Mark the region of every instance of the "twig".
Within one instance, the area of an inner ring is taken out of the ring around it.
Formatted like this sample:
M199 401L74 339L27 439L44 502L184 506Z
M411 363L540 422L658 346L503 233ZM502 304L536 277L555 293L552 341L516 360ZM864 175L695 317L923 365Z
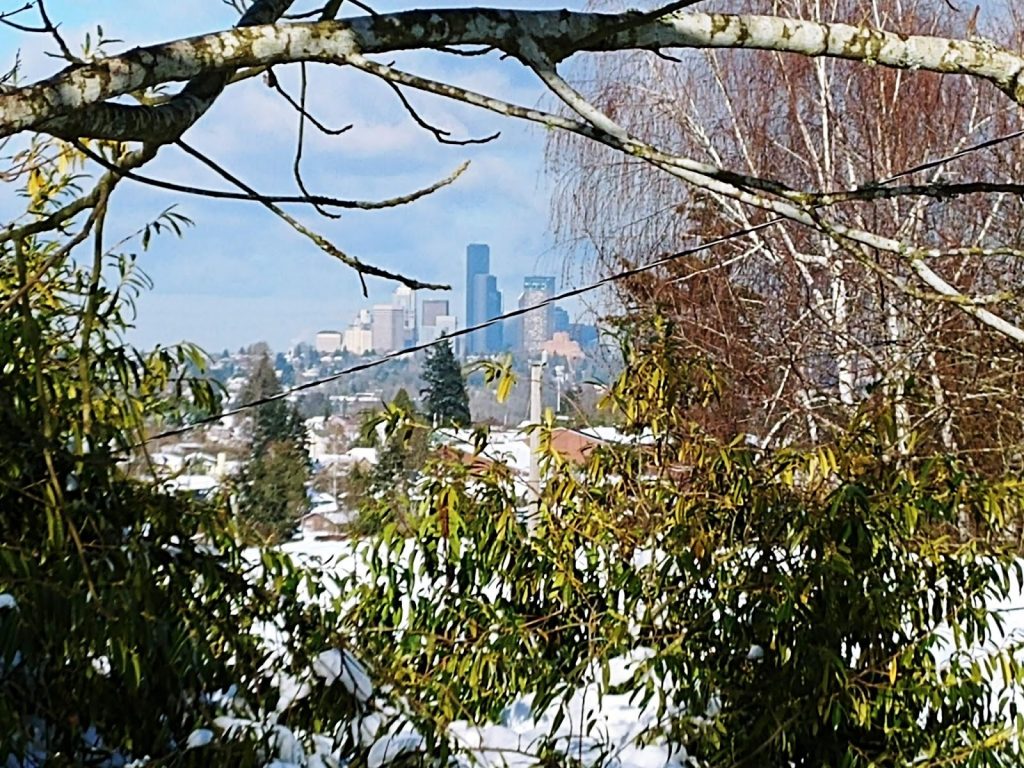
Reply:
M97 153L77 141L76 146L94 161L111 171L131 180L159 188L217 199L235 200L257 202L265 205L280 203L306 204L311 205L316 204L349 209L374 210L395 207L412 202L432 193L450 184L461 174L460 170L438 182L409 194L378 201L345 200L319 195L264 195L254 191L241 193L190 186L153 178L122 169ZM0 235L0 243L4 239Z
M261 203L295 230L309 239L320 249L354 269L359 276L364 296L369 295L365 279L366 274L395 281L414 289L427 289L442 290L447 289L447 285L422 282L366 263L343 252L324 237L306 227L271 202L260 200ZM208 157L179 139L176 143L184 150L227 180L244 190L255 198L260 197L253 189ZM450 183L466 169L464 165L452 176L445 180L444 185Z
M53 37L59 48L63 58L75 65L81 65L85 63L82 59L74 55L60 33L57 26L52 23L45 8L45 0L37 0L37 5L39 12L44 24L44 31L48 33Z
M308 197L310 193L306 186L301 174L301 162L305 137L305 124L307 117L306 103L307 95L307 66L303 62L300 66L300 85L299 122L296 149L293 166L293 175L297 185L302 193ZM340 219L340 214L332 213L314 202L314 209L323 216L330 219Z
M451 132L432 125L421 117L404 95L398 85L388 78L382 78L385 83L395 92L405 109L417 125L431 133L439 143L451 145L473 145L484 144L497 139L500 135L500 131L485 137L473 139L457 140L448 138Z
M351 123L337 129L330 128L316 118L298 102L281 86L279 81L269 68L267 72L268 80L268 84L278 92L299 114L303 116L325 135L334 136L340 135L352 129L353 125Z

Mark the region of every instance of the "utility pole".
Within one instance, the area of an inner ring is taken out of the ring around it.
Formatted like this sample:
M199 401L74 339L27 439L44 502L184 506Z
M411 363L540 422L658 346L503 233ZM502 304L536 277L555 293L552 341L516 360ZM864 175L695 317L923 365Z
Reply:
M545 363L546 354L541 359L530 362L530 422L533 426L530 436L530 459L528 483L528 492L529 508L527 520L528 528L532 531L536 525L536 518L539 512L540 498L540 437L539 428L542 416L542 374Z

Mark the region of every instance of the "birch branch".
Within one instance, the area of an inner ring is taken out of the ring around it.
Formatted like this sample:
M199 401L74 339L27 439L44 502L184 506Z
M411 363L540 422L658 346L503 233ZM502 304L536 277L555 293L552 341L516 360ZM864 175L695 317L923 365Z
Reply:
M91 137L118 140L164 141L182 125L183 115L194 120L204 112L236 69L304 61L345 64L354 53L370 54L471 45L489 46L521 59L541 51L555 63L582 51L598 51L732 48L840 58L902 69L966 75L991 81L1016 102L1024 105L1024 57L988 41L907 35L860 26L766 16L687 13L633 23L640 13L611 14L490 9L435 9L314 22L249 26L132 50L59 73L48 79L0 94L0 137L35 129L66 137ZM203 77L165 105L145 106L105 103L110 99L164 83L185 81ZM267 5L287 7L288 3L278 0Z

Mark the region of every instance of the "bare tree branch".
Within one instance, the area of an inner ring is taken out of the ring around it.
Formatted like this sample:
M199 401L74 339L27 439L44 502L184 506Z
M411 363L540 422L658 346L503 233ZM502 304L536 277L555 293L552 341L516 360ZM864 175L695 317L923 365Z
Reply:
M362 210L377 210L396 207L417 201L455 182L468 167L468 162L462 164L445 178L407 194L375 201L348 200L319 195L265 195L254 191L234 192L180 184L139 174L106 159L80 142L75 142L76 147L84 154L113 174L154 187L208 198L258 202L262 204L304 204ZM5 236L0 232L0 243Z
M296 231L306 237L320 249L352 268L359 274L365 296L368 292L364 277L368 275L379 277L398 282L415 290L421 289L448 290L450 285L424 282L364 262L345 253L324 237L311 230L271 202L259 200L262 204ZM186 152L244 191L254 199L259 199L259 195L254 189L203 154L182 141L176 143ZM450 183L466 169L466 163L444 182Z
M901 69L968 75L991 81L1018 103L1024 103L1024 57L987 41L896 34L866 27L765 16L687 13L651 20L636 26L627 26L642 13L611 14L469 9L420 10L348 19L283 25L271 24L289 5L285 0L262 0L253 6L236 29L128 51L0 96L0 137L33 128L61 136L88 136L118 140L169 141L205 112L238 68L306 61L345 64L352 55L467 45L492 46L520 59L543 53L556 62L581 51L658 50L677 48L724 48L777 51L820 57L836 57ZM109 99L162 83L194 79L177 97L155 108L104 103ZM621 30L605 37L603 31L626 24Z

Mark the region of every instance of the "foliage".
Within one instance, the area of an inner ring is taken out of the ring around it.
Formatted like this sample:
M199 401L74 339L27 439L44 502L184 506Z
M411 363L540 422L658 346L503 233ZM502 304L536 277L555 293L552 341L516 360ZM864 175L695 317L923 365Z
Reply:
M626 690L604 687L655 704L660 717L645 738L660 740L709 766L1009 765L1018 763L1016 702L1024 676L1010 641L1000 641L1000 618L989 607L1010 595L1022 578L1020 563L1003 542L1023 497L1017 479L989 480L974 475L954 457L895 449L899 431L887 409L861 413L839 441L818 446L763 452L740 437L725 441L700 430L688 416L715 405L719 384L705 363L680 356L670 325L658 321L631 334L624 371L607 400L639 440L596 450L579 468L549 454L536 531L529 534L519 518L513 484L498 465L474 474L461 465L428 468L417 514L407 519L416 543L411 547L392 525L370 560L370 575L351 585L360 599L350 621L379 630L364 637L365 650L432 748L447 754L446 727L455 720L497 718L508 701L532 693L534 712L555 701L568 718L566 694L596 669L606 681L611 660L630 652L649 651ZM965 514L983 522L973 538L961 532ZM598 738L583 721L579 737Z
M258 454L252 454L241 473L239 500L240 519L247 539L272 545L287 540L296 532L299 521L309 507L306 483L309 476L308 457L288 441L272 441L265 444Z
M1001 472L1014 465L1024 438L1024 367L1019 344L989 333L954 302L931 302L911 285L919 274L902 250L845 242L835 226L809 226L791 221L740 237L735 232L775 217L776 213L699 182L687 186L655 163L624 163L619 153L559 131L549 132L548 166L559 178L552 201L555 227L566 240L587 242L604 275L651 263L659 253L679 253L655 269L616 280L612 289L626 307L672 317L692 351L714 361L718 374L728 379L727 397L701 426L721 436L745 430L777 446L818 438L846 425L857 409L883 389L905 430L924 430L981 471ZM705 50L677 62L642 55L590 57L564 65L587 99L633 137L645 137L677 157L783 183L787 190L870 187L880 179L899 177L924 159L953 155L957 141L973 146L1018 129L1018 108L983 83L931 73L906 74L836 58L787 57L749 51ZM931 249L928 265L951 280L959 292L1002 297L1005 317L1019 319L1022 259L960 258L998 246L1021 251L1021 199L983 194L930 201L914 195L860 201L827 214L811 205L816 223L835 213L839 221ZM966 18L954 4L924 0L835 0L826 5L808 0L748 0L741 13L776 14L818 22L855 19L907 33L959 36ZM969 151L962 161L937 163L933 181L1019 177L1024 168L1020 155ZM969 25L981 37L995 36L1020 51L1024 17L1008 4L982 4ZM711 248L691 249L697 231Z
M250 538L272 544L285 540L294 532L301 517L308 509L307 483L311 470L304 423L297 410L282 399L275 399L257 406L253 418L250 456L243 469L238 484L239 492L238 503L241 520ZM255 402L280 395L281 388L268 355L264 352L259 359L242 391L243 402Z
M349 509L353 508L358 512L349 525L349 531L353 537L360 538L379 533L381 526L381 521L373 511L368 499L371 497L373 481L373 468L367 466L362 462L356 462L342 478L340 493Z
M384 436L378 436L377 462L366 478L354 470L350 481L357 491L366 482L365 492L357 496L359 515L353 531L358 534L378 533L384 525L397 522L404 528L404 521L412 505L410 495L417 479L427 460L429 430L422 422L406 390L402 388L387 406L363 426L375 434L382 432Z
M185 765L212 762L252 765L265 746L239 738L198 756L182 752L191 730L226 712L237 713L234 699L217 691L238 690L250 715L274 709L278 693L265 671L271 658L281 667L309 668L304 643L319 651L336 643L337 616L298 600L299 589L316 596L319 582L306 583L283 556L268 556L260 569L245 559L224 507L167 495L155 483L126 476L124 459L142 443L147 424L179 420L182 403L209 411L219 407L210 380L190 374L202 369L203 356L188 346L140 352L122 343L138 291L147 284L132 255L105 251L97 233L93 259L72 260L69 242L25 236L0 246L0 502L0 605L0 754L7 764L95 765L120 763L135 756ZM270 649L258 630L280 620L299 633ZM40 212L60 193L59 184L37 189ZM318 716L331 717L351 706L334 695Z
M422 392L427 415L434 426L464 428L470 426L472 421L464 378L449 341L444 338L427 350L423 374L423 378L426 385Z

